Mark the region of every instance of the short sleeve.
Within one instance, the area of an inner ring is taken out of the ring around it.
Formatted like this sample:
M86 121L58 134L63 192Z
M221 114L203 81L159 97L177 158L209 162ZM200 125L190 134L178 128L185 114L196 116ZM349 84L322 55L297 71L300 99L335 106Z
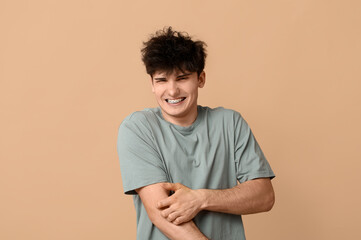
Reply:
M137 111L125 119L119 126L117 142L117 150L120 164L124 193L127 194L136 194L135 189L159 182L167 182L167 175L162 161L156 149L150 128L145 116L143 116Z
M272 179L275 176L268 162L263 153L252 132L246 121L242 117L237 111L234 116L235 124L235 159L237 179L242 182L258 178L268 177Z

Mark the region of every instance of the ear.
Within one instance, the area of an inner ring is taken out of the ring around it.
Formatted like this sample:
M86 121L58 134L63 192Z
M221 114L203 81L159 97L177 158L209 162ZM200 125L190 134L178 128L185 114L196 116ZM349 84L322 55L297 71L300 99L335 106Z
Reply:
M155 89L154 91L154 85L153 78L152 75L150 79L152 91L154 94Z
M199 76L198 81L198 86L199 88L203 88L205 84L206 78L205 72L203 70Z

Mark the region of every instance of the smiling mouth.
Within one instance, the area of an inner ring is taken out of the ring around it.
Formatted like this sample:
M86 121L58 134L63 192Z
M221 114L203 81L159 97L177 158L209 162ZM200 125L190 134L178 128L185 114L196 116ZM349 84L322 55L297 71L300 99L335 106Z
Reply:
M175 99L166 99L166 103L167 102L171 104L175 104L183 101L187 98L185 97L181 98Z

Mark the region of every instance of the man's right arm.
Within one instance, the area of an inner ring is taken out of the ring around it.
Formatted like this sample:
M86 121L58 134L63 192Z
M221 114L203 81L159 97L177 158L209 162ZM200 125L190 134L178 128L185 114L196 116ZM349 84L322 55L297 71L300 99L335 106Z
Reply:
M207 238L202 234L193 221L186 222L180 225L176 225L168 221L163 217L161 215L161 210L157 208L157 204L159 201L168 197L168 193L162 186L160 182L155 184L149 185L135 190L139 195L150 219L155 226L164 234L171 240L188 240L186 239L195 240L207 240Z

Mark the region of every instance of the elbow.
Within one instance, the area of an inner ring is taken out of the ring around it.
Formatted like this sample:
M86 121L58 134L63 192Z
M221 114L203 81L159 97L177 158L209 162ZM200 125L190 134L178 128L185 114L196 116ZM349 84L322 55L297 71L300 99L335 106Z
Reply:
M273 207L275 203L275 194L273 190L268 194L267 193L267 197L265 199L264 207L264 212L266 212L270 211Z

